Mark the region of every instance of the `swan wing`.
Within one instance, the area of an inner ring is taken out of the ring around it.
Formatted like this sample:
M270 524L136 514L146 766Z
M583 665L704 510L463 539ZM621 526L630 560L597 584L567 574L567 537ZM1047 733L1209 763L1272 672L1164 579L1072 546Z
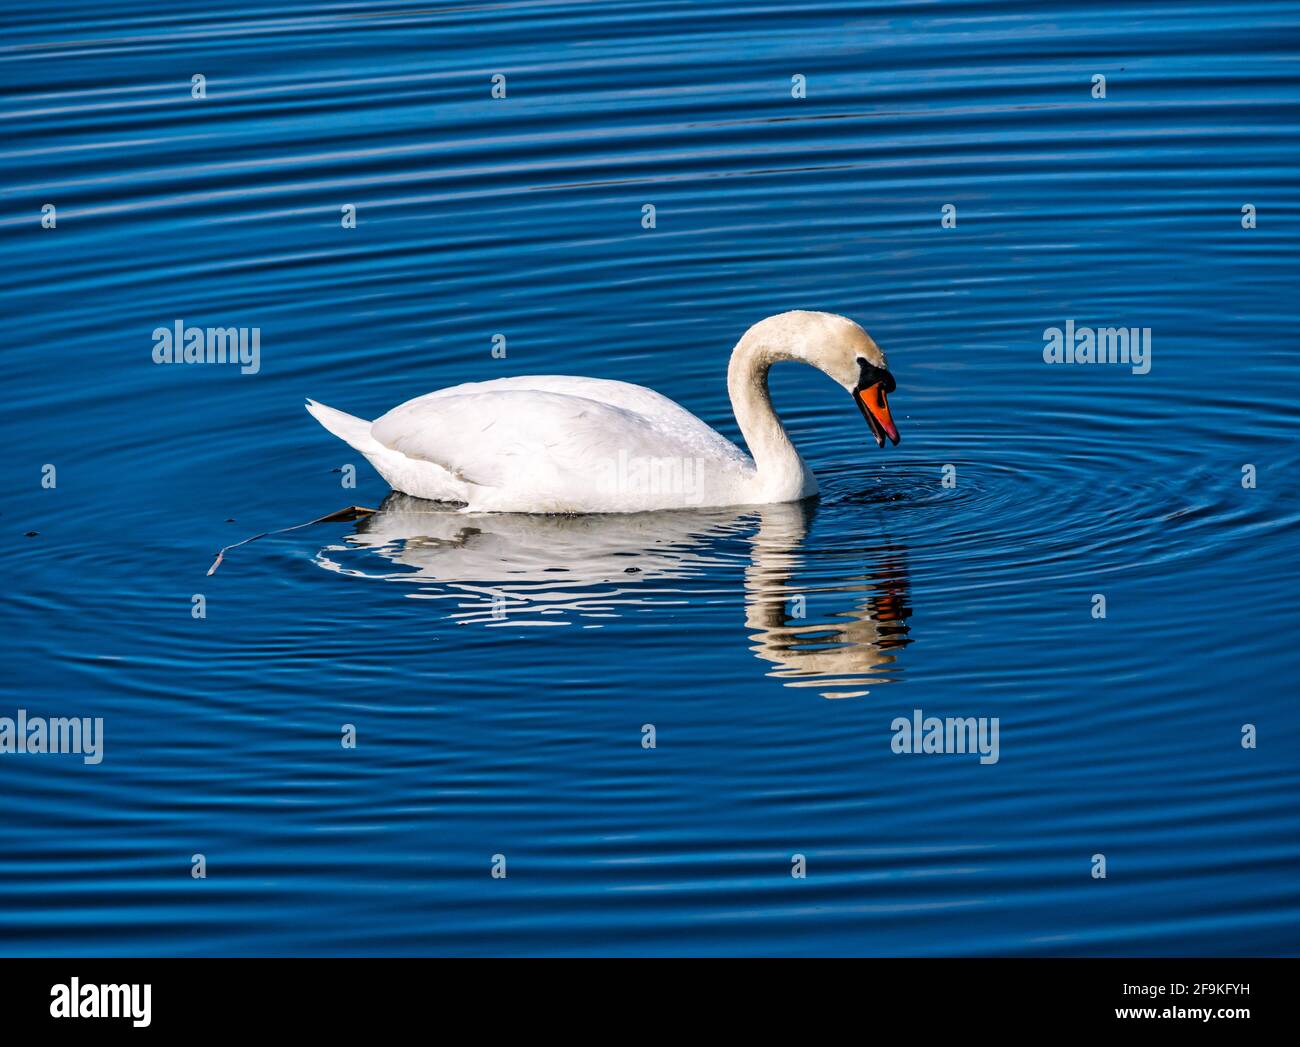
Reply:
M700 473L706 470L743 474L750 460L726 439L669 399L637 385L561 376L548 376L459 385L405 402L375 421L369 432L381 445L411 460L435 464L475 490L468 499L471 508L520 509L524 511L564 512L655 507L647 484L639 484L634 463L665 462Z

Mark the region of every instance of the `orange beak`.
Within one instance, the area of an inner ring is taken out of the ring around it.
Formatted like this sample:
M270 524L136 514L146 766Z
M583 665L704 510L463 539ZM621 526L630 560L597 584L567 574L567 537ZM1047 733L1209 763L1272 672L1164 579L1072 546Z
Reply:
M860 409L867 420L878 445L883 447L886 436L896 446L899 442L899 435L889 408L883 383L877 383L857 392Z

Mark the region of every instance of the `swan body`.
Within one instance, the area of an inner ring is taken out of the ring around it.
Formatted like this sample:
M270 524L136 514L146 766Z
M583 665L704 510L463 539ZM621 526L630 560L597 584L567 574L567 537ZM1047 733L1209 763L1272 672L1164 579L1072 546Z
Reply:
M420 498L462 504L467 512L569 513L617 513L789 502L818 493L815 477L794 448L770 403L766 374L772 363L792 359L819 367L855 396L878 441L898 438L886 406L882 417L867 399L893 389L882 352L856 323L829 313L793 312L773 316L751 327L735 346L728 371L728 388L735 416L750 451L748 455L677 403L650 389L623 382L571 376L524 376L458 385L405 401L371 423L308 399L307 409L325 428L364 455L394 490Z

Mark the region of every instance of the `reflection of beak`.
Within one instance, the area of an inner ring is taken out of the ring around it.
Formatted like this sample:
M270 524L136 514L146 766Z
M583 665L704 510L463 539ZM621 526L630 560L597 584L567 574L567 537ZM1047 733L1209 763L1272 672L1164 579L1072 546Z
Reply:
M886 436L896 445L900 438L888 405L884 383L878 382L868 387L855 392L855 399L875 438L878 446L883 447Z

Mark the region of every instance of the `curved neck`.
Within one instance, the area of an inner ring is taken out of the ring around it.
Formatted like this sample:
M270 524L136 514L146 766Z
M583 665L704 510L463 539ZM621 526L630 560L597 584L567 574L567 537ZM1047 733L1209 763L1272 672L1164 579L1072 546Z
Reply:
M816 492L815 482L772 407L768 386L768 372L772 364L780 360L796 358L781 348L772 346L755 337L752 330L736 344L731 356L728 371L728 390L734 414L764 489L790 492L794 497Z

